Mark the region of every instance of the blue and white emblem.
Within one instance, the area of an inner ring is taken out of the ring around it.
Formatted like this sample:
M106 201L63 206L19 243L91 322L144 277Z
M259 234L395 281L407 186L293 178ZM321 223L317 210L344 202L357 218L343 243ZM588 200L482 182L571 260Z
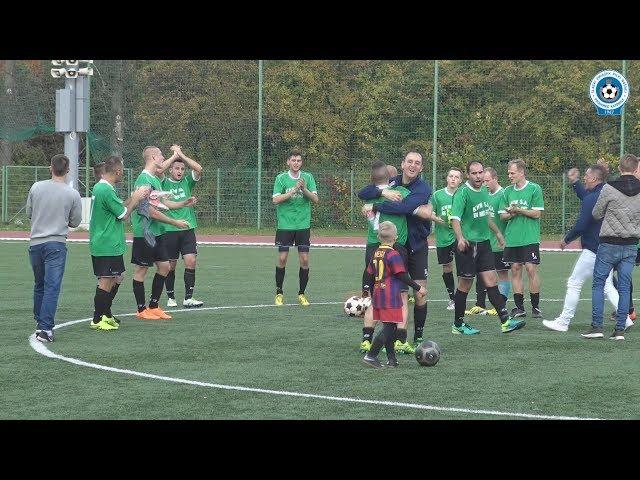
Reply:
M625 76L614 70L606 70L597 74L592 80L590 86L590 97L592 101L596 106L598 115L620 115L623 106L627 100L629 95L629 86Z

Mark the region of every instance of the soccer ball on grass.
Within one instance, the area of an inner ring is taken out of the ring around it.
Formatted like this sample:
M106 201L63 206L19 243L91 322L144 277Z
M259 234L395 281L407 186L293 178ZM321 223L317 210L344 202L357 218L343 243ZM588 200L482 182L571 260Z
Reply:
M421 366L433 366L437 364L440 358L441 354L441 350L439 346L434 341L426 340L417 347L415 351L415 355L416 359Z

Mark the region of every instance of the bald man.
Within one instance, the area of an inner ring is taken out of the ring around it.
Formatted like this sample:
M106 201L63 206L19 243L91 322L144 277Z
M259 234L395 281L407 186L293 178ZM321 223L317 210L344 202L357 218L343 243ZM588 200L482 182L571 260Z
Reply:
M148 245L144 238L145 220L137 209L131 216L133 228L133 242L131 263L134 264L133 289L138 311L137 317L144 320L167 320L172 318L157 306L165 284L166 277L170 270L170 263L163 236L165 231L164 224L169 224L181 229L190 229L189 224L184 220L172 219L149 204L149 224L148 229L155 237L155 246ZM134 189L144 186L148 186L152 190L162 191L161 183L158 177L164 157L160 149L154 146L147 146L143 151L143 158L145 167L136 180ZM156 271L153 281L150 301L147 308L146 302L144 280L149 267L156 265ZM195 201L192 197L179 202L175 202L161 197L162 203L171 210L191 205ZM177 158L178 154L174 152L173 156Z

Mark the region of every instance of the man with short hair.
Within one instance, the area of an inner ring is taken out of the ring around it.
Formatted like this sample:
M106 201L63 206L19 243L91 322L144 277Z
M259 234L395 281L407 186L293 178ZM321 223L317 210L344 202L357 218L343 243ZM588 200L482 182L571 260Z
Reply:
M464 321L467 296L476 275L481 276L490 301L498 313L502 333L508 333L526 326L525 322L511 318L505 307L505 299L497 287L498 279L494 264L494 258L490 242L490 232L494 233L500 245L504 245L503 235L493 221L487 187L483 185L484 179L484 167L480 161L470 161L467 165L467 182L459 188L454 196L451 215L452 227L457 238L456 265L458 277L458 287L455 297L455 307L454 324L451 331L454 334L473 335L481 332Z
M559 246L562 250L575 239L580 238L582 251L567 282L567 289L562 313L554 320L543 320L543 325L554 331L566 332L575 313L582 286L586 280L592 278L599 241L599 234L602 222L594 219L592 212L607 176L605 169L599 165L593 165L586 170L584 177L584 188L578 181L579 171L573 168L566 174L574 190L582 200L580 214L575 226L564 237ZM612 305L617 310L619 295L612 282L612 273L605 280L604 292ZM579 195L584 191L584 195Z
M159 308L158 304L170 266L164 238L164 224L169 224L185 230L190 227L187 221L173 219L159 211L149 203L148 207L149 219L148 230L154 241L154 246L150 245L145 237L145 229L143 217L139 212L142 204L132 213L131 217L133 228L133 239L131 263L134 264L133 289L138 311L137 317L144 320L167 320L173 318ZM143 159L145 167L136 180L134 185L135 189L144 186L151 190L162 192L162 187L158 175L160 166L164 160L161 150L154 146L147 146L143 151ZM147 308L146 302L144 280L149 267L156 263L156 274L154 275L150 300ZM159 202L168 208L180 208L192 204L195 199L191 198L178 202L174 202L162 197ZM174 152L176 159L178 154Z
M640 235L640 181L636 176L639 167L637 156L625 153L620 159L619 165L620 177L606 184L601 191L592 212L594 218L602 221L599 237L600 242L597 251L593 273L592 296L592 319L591 328L581 335L586 338L603 338L604 284L614 267L618 274L618 286L619 298L617 311L616 326L609 339L623 340L629 306L629 287Z
M501 333L508 333L525 326L525 321L511 318L505 307L505 299L498 289L498 276L495 269L493 252L491 251L490 232L494 233L500 245L504 245L504 239L501 232L493 221L489 204L489 193L484 184L484 168L481 162L472 160L467 165L467 182L459 188L454 197L451 212L451 225L458 241L456 252L456 268L458 275L458 289L456 293L456 305L454 321L451 331L454 335L475 335L481 332L464 321L464 315L468 294L476 274L481 277L491 303L499 314Z
M139 187L124 204L115 190L115 185L123 179L124 167L122 158L117 156L109 156L102 164L102 171L100 180L94 186L92 192L91 217L89 231L90 235L89 244L94 274L98 279L98 284L94 298L94 316L89 326L94 330L118 330L120 322L112 315L111 307L123 277L125 269L123 256L126 250L126 245L124 224L140 201L148 195L149 191L144 187Z
M428 273L428 237L430 230L430 222L417 214L421 206L428 204L431 194L431 187L420 178L423 167L423 158L421 154L415 151L410 151L405 155L401 165L402 174L390 180L390 187L398 185L407 188L411 193L403 199L401 194L390 189L379 190L375 185L370 185L358 192L358 197L368 202L382 197L387 201L379 204L368 204L366 208L375 213L379 211L386 214L402 214L407 216L408 238L406 246L408 253L408 272L410 276L417 284L426 288ZM414 345L407 344L407 329L397 328L397 340L407 346L402 350L406 353L413 353L416 345L422 342L423 331L427 313L426 297L421 296L415 298L414 313Z
M487 166L484 170L484 185L487 187L489 195L489 206L493 221L503 235L505 234L506 222L502 220L498 213L504 191L499 183L497 173L495 169ZM507 302L511 291L511 283L509 277L510 265L504 263L503 259L504 247L500 245L495 234L491 231L490 238L491 247L494 257L495 268L498 276L498 287L501 295L505 297L505 302ZM480 312L471 310L464 313L478 313L486 315L497 315L496 309L486 309L486 289L480 276L476 280L476 307L481 308Z
M507 222L504 235L506 244L503 254L503 262L511 265L514 300L516 305L511 312L511 316L515 318L527 316L524 307L523 264L527 272L532 309L532 318L542 318L542 313L539 307L540 295L540 280L538 274L538 266L540 262L540 218L544 208L543 194L541 186L526 179L526 164L521 158L508 162L508 175L512 184L504 189L503 198L499 211L502 219Z
M204 302L193 298L196 275L197 245L195 230L197 226L197 220L193 206L196 202L191 205L167 211L166 215L171 218L184 220L189 223L190 229L183 230L169 224L165 228L165 236L167 249L169 257L170 269L165 281L166 290L168 297L167 307L177 307L174 290L175 284L175 271L178 259L181 254L185 265L184 276L185 293L182 306L188 308L201 307ZM183 153L180 146L174 144L170 149L178 155L178 157L173 156L163 162L160 170L163 174L165 170L169 169L169 176L164 178L161 183L163 190L171 192L175 201L185 200L192 197L192 190L201 178L203 169L200 164ZM191 170L190 174L186 175L186 164Z
M275 244L278 248L278 257L275 276L276 286L275 305L284 306L283 284L289 249L292 245L297 247L299 258L299 282L298 301L303 306L310 305L305 293L309 275L310 228L311 220L311 203L319 203L315 179L312 174L301 169L303 161L301 152L295 150L288 156L287 163L289 170L281 173L275 178L272 200L276 206L277 218L277 228L275 238Z
M454 297L455 295L455 285L452 265L454 260L456 247L456 238L451 226L450 215L453 197L458 188L462 182L462 171L457 168L450 168L446 178L446 186L434 192L431 199L432 204L436 246L438 264L442 265L442 277L450 300L446 310L455 310L455 305Z
M33 311L36 324L35 339L41 342L52 342L54 338L53 331L60 289L64 273L67 253L66 242L69 227L76 227L82 222L82 207L80 194L66 183L66 175L69 170L69 160L66 156L59 154L52 157L50 164L51 179L37 182L32 185L29 191L26 203L26 213L31 221L29 252L30 263L34 274L34 302Z
M396 227L397 238L393 247L401 256L405 264L405 269L408 262L407 253L405 246L408 233L406 215L389 215L379 212L375 214L370 210L363 211L368 219L367 243L365 250L365 266L362 278L362 291L363 297L371 297L373 286L370 275L367 270L375 251L380 247L379 232L379 225L385 221L393 223ZM401 193L405 198L410 192L402 186L389 187L390 172L397 176L397 169L380 161L372 163L371 182L381 190L388 188ZM363 336L360 348L361 353L367 352L371 348L376 320L374 320L372 308L366 308L364 316ZM402 321L398 323L400 327L405 329L408 322L408 288L404 284L400 290L402 301ZM397 344L394 348L404 353L405 345L394 339ZM375 203L381 203L384 199L379 199Z

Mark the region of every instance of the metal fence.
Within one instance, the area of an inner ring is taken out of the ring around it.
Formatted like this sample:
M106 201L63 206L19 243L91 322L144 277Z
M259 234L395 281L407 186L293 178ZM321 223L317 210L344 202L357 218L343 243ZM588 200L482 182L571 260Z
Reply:
M463 167L468 160L480 160L496 169L506 184L506 161L521 157L527 162L528 176L543 186L547 208L542 220L542 233L561 233L573 225L578 205L570 188L563 184L563 173L573 165L583 170L602 156L612 167L622 151L640 154L640 62L616 60L415 60L374 60L352 61L310 60L227 61L217 60L96 60L90 91L90 132L81 135L80 165L93 165L113 153L122 155L133 179L141 167L141 152L146 145L158 145L167 157L174 142L205 167L206 177L196 191L201 200L197 208L200 224L273 227L275 211L270 198L275 174L285 169L286 155L296 146L304 152L304 168L315 175L322 203L314 207L314 226L340 228L365 228L354 193L367 182L369 165L375 159L399 166L404 151L415 148L424 155L424 179L440 189L449 166ZM55 131L55 90L63 87L61 81L49 76L50 60L0 60L0 74L4 87L0 92L0 163L5 164L2 174L2 220L21 221L21 210L29 183L48 175L48 158L62 151L63 137ZM629 82L631 93L620 117L597 115L588 94L590 81L598 72L609 69L621 71ZM86 185L85 169L80 168L81 193L86 194Z
M274 180L279 170L262 170L261 177L260 209L258 209L258 177L256 169L233 169L220 167L210 171L205 170L201 183L196 186L194 194L198 199L195 209L199 225L204 226L210 225L255 227L260 214L263 227L275 227L275 208L271 200ZM366 222L359 211L363 202L357 198L357 191L369 183L370 171L361 169L343 172L322 170L312 172L316 181L320 202L313 206L312 225L318 228L351 229L366 229ZM545 212L541 220L542 232L548 234L563 233L573 225L579 212L579 201L563 176L550 176L530 176L530 180L540 184L543 188ZM50 178L48 167L5 166L1 168L2 182L2 222L18 225L28 224L24 210L27 194L33 182ZM126 168L123 180L117 187L120 197L127 198L141 169ZM85 171L80 168L81 191L84 191ZM507 186L506 172L499 172L503 186ZM95 180L91 174L89 188L93 188Z

